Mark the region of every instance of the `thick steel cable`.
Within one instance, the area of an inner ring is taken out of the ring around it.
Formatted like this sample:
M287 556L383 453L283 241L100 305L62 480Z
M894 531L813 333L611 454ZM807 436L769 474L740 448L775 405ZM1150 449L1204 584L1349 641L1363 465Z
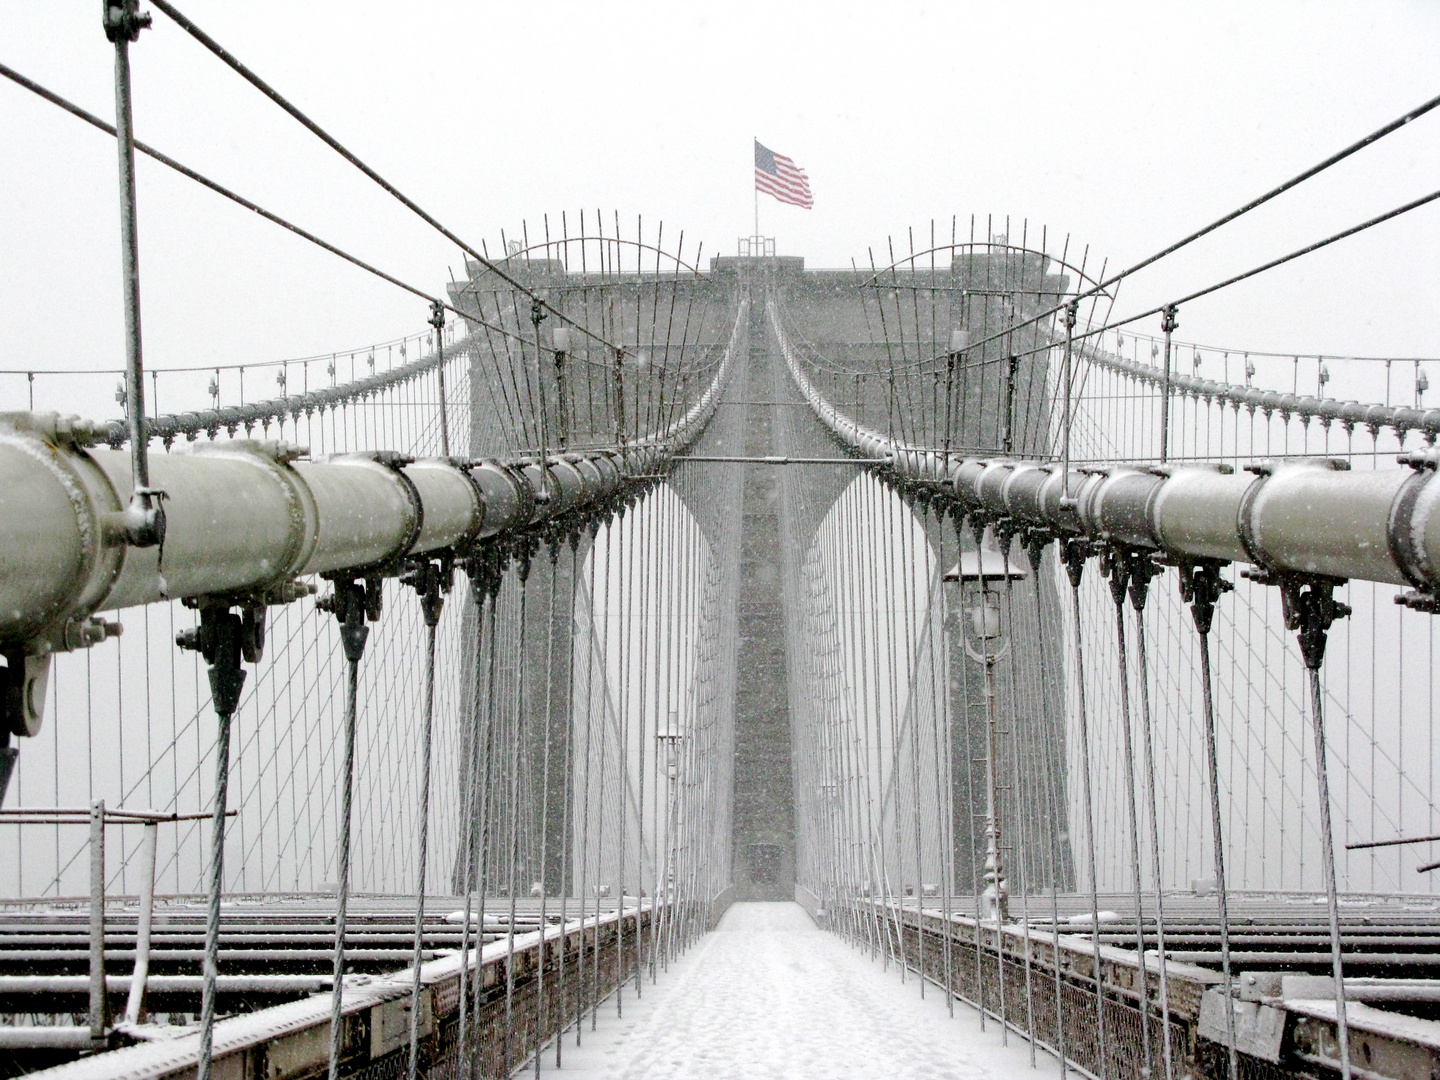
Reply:
M616 708L619 748L616 767L617 793L617 897L615 954L616 966L615 1002L617 1019L623 1018L625 910L626 841L628 837L627 818L629 787L629 737L630 665L633 607L633 565L635 553L636 506L621 509L618 541L621 551L619 560L620 594L620 666L617 674L620 686Z
M155 6L253 86L438 232L512 288L524 294L544 309L572 326L586 336L609 348L614 347L584 326L574 322L532 291L507 274L498 266L465 242L382 177L247 67L166 0L153 0Z
M547 937L547 898L551 883L547 878L549 851L549 824L551 737L553 710L553 686L555 631L555 612L560 541L557 535L549 544L550 569L546 637L546 678L543 732L541 800L539 881L541 885L539 920L539 958L536 970L537 980L536 1028L534 1062L535 1076L540 1074L545 1033L545 962L548 954ZM562 957L566 940L562 917L560 942Z
M336 931L333 967L332 1001L328 1069L329 1080L338 1080L343 1047L342 1008L345 961L345 939L347 920L353 807L354 756L357 719L357 705L359 665L369 628L361 621L356 625L347 625L342 630L347 663L344 742L341 775L342 782L337 877ZM350 607L360 602L352 597L347 602Z
M1061 865L1060 852L1056 843L1060 811L1056 779L1053 773L1053 756L1048 746L1042 745L1042 764L1048 822L1046 831L1050 858L1051 890L1052 957L1055 991L1057 1040L1055 1048L1059 1059L1062 1080L1067 1076L1069 1066L1065 1039L1063 982L1060 959L1060 923L1058 900L1061 882ZM1039 683L1039 716L1042 722L1046 719L1047 688L1049 684L1042 584L1042 570L1045 550L1049 543L1037 538L1029 548L1034 587L1037 634L1041 645L1037 651ZM1061 723L1062 735L1064 726L1062 709Z
M566 622L567 676L565 699L564 794L562 800L562 835L560 895L561 901L561 946L559 958L558 989L560 1012L556 1033L556 1070L563 1068L563 1048L565 1031L568 1026L568 1003L566 973L566 960L569 949L568 896L574 884L571 841L573 831L571 794L575 785L573 755L574 731L574 700L575 614L580 575L578 548L580 534L576 531L569 535L570 575L568 617ZM580 943L579 956L583 956L583 916L582 912Z
M917 617L918 599L915 595L913 564L916 560L913 530L902 531L898 561L907 578L900 585L904 627L903 648L906 663L904 676L909 717L911 781L911 812L915 843L916 952L916 968L921 1000L925 998L924 929L923 911L924 877L922 855L919 768L919 714L914 705L914 688L919 678L915 621ZM907 506L902 503L898 506L905 514L905 523L913 526L915 521ZM909 536L909 553L905 549L905 538ZM890 502L893 510L898 500ZM897 821L899 805L897 796Z
M1342 1079L1349 1080L1352 1072L1346 998L1343 976L1338 899L1323 711L1323 692L1320 680L1320 666L1307 664L1308 686L1310 697L1321 836L1322 872L1325 878L1332 972L1336 1010L1336 1031Z
M1213 284L1131 315L1093 325L1072 335L1078 341L1097 336L1182 305L1253 277L1364 231L1439 199L1440 189L1315 242ZM1055 348L1055 342L1047 342L1018 354L1022 359ZM1199 381L1171 375L1171 383L1176 386L1194 384ZM1157 372L1154 377L1157 382L1163 377ZM1388 406L1398 414L1402 409Z
M922 999L928 977L925 955L926 948L925 898L928 890L925 871L925 853L929 822L925 822L922 775L923 729L926 724L925 709L915 704L920 689L928 684L929 725L933 733L936 718L934 712L936 699L933 665L928 664L929 624L931 605L928 524L928 507L906 506L912 528L908 533L909 553L905 560L908 577L905 598L908 611L906 620L908 679L907 710L910 714L911 802L915 845L917 965ZM924 571L923 595L917 578L922 566Z
M486 688L484 762L480 802L478 833L470 841L479 845L476 878L476 890L478 901L476 943L476 962L471 971L469 992L475 1013L477 1035L469 1048L471 1076L477 1072L480 1052L479 1032L479 1005L483 988L483 960L487 891L490 875L491 835L495 763L498 756L494 750L496 726L504 721L496 715L497 687L501 681L498 668L501 639L498 613L502 580L499 576L491 580L492 599L490 607L488 668Z
M576 1021L576 1046L581 1047L585 1006L585 924L588 892L589 842L591 814L590 785L593 768L592 743L594 703L593 684L595 661L594 633L597 566L596 543L599 527L599 521L592 521L590 528L589 571L586 611L586 624L583 637L586 657L584 702L586 711L584 750L585 771L580 803L583 816L580 858L580 941ZM597 886L595 925L596 944L598 948L599 899Z
M882 534L886 540L876 546L885 553L880 567L885 591L883 621L888 624L883 635L887 645L886 655L890 749L890 790L893 794L893 827L895 867L901 880L896 883L898 891L893 908L887 900L887 910L892 910L901 982L904 986L909 965L904 934L904 854L901 836L902 822L900 767L902 720L896 716L896 705L900 699L899 659L894 624L897 620L894 602L896 587L896 547L893 519L897 501L888 488L877 486L873 494L878 504L874 525L880 531L875 536L876 542ZM877 594L874 618L878 626L882 620L881 601ZM875 584L878 592L882 580L878 575ZM884 865L888 880L889 866L887 861Z
M155 148L136 140L134 144L135 149L208 189L384 281L433 304L441 304L445 310L463 318L482 323L491 329L508 337L516 336L499 326L492 326L457 309L444 300L396 277L353 255L231 190ZM113 137L117 134L114 126L0 62L0 75Z
M1102 1080L1108 1080L1109 1072L1107 1054L1103 983L1099 927L1098 886L1098 871L1096 862L1095 819L1093 804L1091 749L1085 687L1083 636L1080 594L1080 572L1082 563L1070 573L1073 618L1076 632L1075 651L1076 660L1077 714L1080 728L1083 798L1086 820L1091 926L1092 964L1099 1058L1098 1074Z
M877 645L870 651L874 664L874 745L873 766L877 789L878 819L871 824L874 829L880 898L879 914L883 920L885 947L882 953L883 969L887 971L891 961L903 957L903 950L894 940L898 927L891 902L890 873L886 844L884 747L885 743L882 721L884 706L881 671L882 658L878 643L885 636L880 624L880 592L881 584L878 566L873 561L863 579L870 590L862 603L869 602L869 639ZM879 550L876 505L877 498L876 484L863 488L864 530L864 549L872 554Z
M641 925L642 899L644 892L644 861L645 851L644 832L646 740L646 714L650 687L649 654L650 603L658 598L652 596L651 579L654 540L652 527L655 511L653 489L637 504L634 525L639 534L637 548L640 563L639 582L639 689L637 715L637 767L636 852L637 866L636 889L637 894L635 936L635 992L638 1000L642 995L644 967L642 952L644 937ZM624 767L628 778L628 756Z
M952 893L954 889L953 770L952 720L949 705L949 676L948 657L942 653L936 664L937 637L943 642L948 614L944 583L947 569L945 555L945 517L943 511L936 511L937 563L935 601L939 607L939 631L937 635L934 615L930 615L929 644L935 712L934 738L935 780L937 814L942 815L940 832L941 856L940 864L944 926L943 962L945 973L944 985L949 1016L954 1017L953 963L954 959ZM940 734L943 719L945 735L942 741Z
M1209 641L1209 625L1198 634L1201 670L1205 741L1213 843L1224 999L1226 1004L1226 1041L1229 1080L1238 1080L1239 1073L1234 1012L1230 1005L1233 982L1231 967L1229 932L1228 893L1226 880L1219 779L1217 738L1212 689Z
M1150 1043L1149 997L1142 901L1142 880L1143 876L1136 791L1135 757L1129 687L1128 652L1125 629L1124 606L1128 575L1124 553L1115 552L1110 561L1111 587L1115 610L1120 712L1123 734L1126 798L1131 856L1133 863L1133 895L1135 906L1136 951L1139 980L1140 1027L1145 1075L1153 1075L1153 1055Z
M1014 645L1016 624L1013 599L1013 586L1010 559L1012 537L1007 535L1001 541L1003 561L1006 620L1010 628L1012 645L1010 657L1010 720L1011 724L1013 801L1015 809L1015 832L1014 847L1021 886L1022 923L1025 952L1025 983L1028 1042L1032 1069L1036 1064L1036 1038L1034 1018L1033 981L1033 962L1029 905L1031 882L1029 851L1024 839L1025 831L1022 809L1022 776L1019 731L1021 723L1018 704L1019 652Z
M516 626L516 659L514 696L515 716L515 730L511 735L510 774L510 799L508 887L509 903L506 942L505 1019L502 1054L502 1076L511 1075L511 1043L514 1032L513 1017L515 928L519 883L518 875L520 818L520 748L529 735L529 722L525 706L525 630L530 559L528 552L521 555L517 579L519 609Z
M425 616L427 628L426 664L423 707L421 782L421 799L416 876L416 894L415 937L412 961L413 973L409 1029L409 1053L407 1067L407 1080L416 1080L419 1052L420 999L422 984L422 959L426 874L428 867L428 850L430 815L430 794L433 736L435 667L438 610L432 615L427 609Z
M1071 299L1080 300L1103 292L1124 279L1174 253L1255 209L1385 137L1440 105L1440 95L1422 104L1243 205L1149 256L1107 278L1102 274L1099 282ZM1021 327L1036 324L1062 311L1066 305L1058 304L1018 325ZM972 344L971 348L980 347L1002 336L1004 330Z
M1145 591L1137 589L1132 580L1131 599L1135 614L1138 676L1141 697L1142 743L1147 781L1147 813L1149 818L1152 867L1152 886L1156 913L1160 1003L1162 1026L1162 1048L1167 1080L1174 1080L1171 1044L1168 973L1168 959L1166 951L1161 856L1156 790L1156 774L1154 754L1144 611Z
M597 1031L600 1000L600 967L601 957L600 924L601 876L603 872L606 779L608 774L605 764L609 727L607 720L611 689L609 685L609 650L611 590L611 557L620 529L622 508L607 523L604 568L605 597L604 616L601 627L599 660L601 664L601 703L597 805L598 811L596 846L596 908L593 944L591 1031ZM587 712L591 719L587 727L593 726L594 703L593 696L587 704ZM592 592L591 624L593 633L594 605Z
M664 694L657 693L655 745L652 785L652 873L649 970L652 983L657 982L660 968L666 964L662 942L662 931L673 899L668 886L671 839L670 811L673 798L670 762L673 745L668 739L664 742L665 762L661 761L662 738L660 732L660 718L663 709L666 734L673 737L670 703L676 701L675 724L679 724L679 691L676 685L675 642L677 607L684 599L684 578L670 581L663 610L660 605L658 580L656 589L659 632L663 634L664 666ZM676 549L676 524L679 513L675 503L667 498L663 544L656 558L658 564L678 569L682 560ZM665 771L667 796L664 806L663 832L661 817L660 781L662 766ZM673 488L668 485L657 490L673 497ZM664 857L662 861L662 836Z
M1162 313L1167 309L1177 307L1253 277L1323 248L1440 199L1440 189L1432 192L1269 261L1173 300L1157 305L1142 312L1083 332L1080 336L1087 337Z
M479 727L482 658L485 642L484 631L488 614L493 623L493 594L486 587L482 594L476 624L476 643L468 763L465 771L466 793L463 833L464 850L460 887L465 896L461 943L462 966L460 976L457 1045L457 1064L465 1061L468 1035L469 989L466 975L469 963L469 939L473 890L472 875L476 851L475 832L481 733ZM477 936L476 964L483 947L483 924ZM493 628L489 645L493 650Z
M199 1063L197 1067L197 1080L210 1080L213 1061L213 1037L216 1009L221 898L223 887L223 851L230 765L231 715L217 712L218 727L216 742L216 781L212 822L211 851L205 940L204 944Z

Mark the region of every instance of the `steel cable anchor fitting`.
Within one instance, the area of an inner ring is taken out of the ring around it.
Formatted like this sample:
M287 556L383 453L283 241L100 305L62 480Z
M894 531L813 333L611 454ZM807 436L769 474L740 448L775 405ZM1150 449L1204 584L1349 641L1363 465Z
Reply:
M316 599L316 610L334 614L341 627L342 648L348 663L356 664L361 660L368 637L368 623L379 620L382 609L382 596L379 576L360 579L335 578L332 582L334 591Z
M1320 677L1330 627L1336 620L1351 615L1351 607L1333 598L1335 587L1347 584L1344 580L1326 576L1288 574L1258 569L1245 575L1264 584L1277 584L1281 591L1283 618L1287 629L1295 631L1308 675L1322 844L1322 855L1330 929L1332 972L1336 1011L1336 1037L1342 1078L1348 1080L1352 1074L1339 919L1338 885L1335 861L1324 726L1323 693Z
M444 551L438 559L424 557L408 562L400 576L401 581L417 591L427 633L422 780L422 801L417 880L412 989L409 1005L409 1048L407 1078L414 1080L419 1071L423 947L425 910L425 881L428 868L428 846L434 702L436 632L444 601L453 581L453 554Z
M197 1074L198 1080L208 1080L211 1073L217 991L221 896L224 884L223 869L224 833L228 804L231 726L246 677L241 661L257 663L263 651L265 632L264 607L247 603L237 615L232 597L216 597L193 602L200 612L200 625L175 635L178 648L199 652L207 662L213 705L219 722L216 743L216 778L209 872L207 918L202 971L203 977L200 1028L201 1048Z
M346 939L353 802L354 758L358 703L358 671L368 637L368 622L378 620L382 607L381 579L376 575L362 579L346 576L333 578L333 592L316 600L316 610L334 614L341 626L340 634L348 671L345 698L345 717L337 876L336 932L334 949L328 1074L331 1080L338 1080L341 1059L348 1049L355 1028L344 1023L342 1011L346 957Z
M1207 766L1217 903L1218 907L1228 1070L1229 1080L1238 1080L1239 1072L1233 1002L1234 987L1230 951L1228 901L1219 788L1217 736L1209 647L1209 640L1216 604L1221 596L1233 589L1233 584L1220 576L1224 561L1206 558L1177 560L1182 601L1189 604L1199 640Z
M413 588L419 598L424 622L427 627L437 626L446 595L450 592L453 582L454 559L451 553L445 552L438 558L419 558L407 562L400 575L400 582Z

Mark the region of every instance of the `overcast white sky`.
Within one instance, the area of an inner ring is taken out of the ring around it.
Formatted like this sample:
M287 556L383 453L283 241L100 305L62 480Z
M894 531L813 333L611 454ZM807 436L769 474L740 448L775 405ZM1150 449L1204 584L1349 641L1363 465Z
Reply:
M187 14L395 183L474 244L583 206L664 223L666 233L726 254L752 226L752 135L807 168L817 201L811 212L762 201L762 230L811 265L843 265L910 227L988 212L1071 234L1113 265L1135 260L1439 92L1440 5L1416 3L1125 4L573 3L181 2ZM352 347L423 328L425 306L142 158L138 169L145 360L152 367L272 360ZM0 368L117 368L123 363L114 142L6 81L0 84ZM460 255L158 14L132 52L138 137L425 289L439 289ZM1440 356L1439 204L1181 312L1181 338L1259 349ZM1440 186L1440 110L1125 288L1120 310L1167 299ZM0 60L113 121L112 59L94 0L6 0ZM111 415L110 379L76 389L76 406ZM0 407L24 406L16 380L0 380Z

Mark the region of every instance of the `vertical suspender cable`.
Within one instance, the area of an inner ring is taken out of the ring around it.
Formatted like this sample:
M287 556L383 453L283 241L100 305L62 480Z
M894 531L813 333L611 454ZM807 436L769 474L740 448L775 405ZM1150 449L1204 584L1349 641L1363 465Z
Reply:
M1146 560L1137 560L1131 567L1129 594L1135 614L1138 678L1141 697L1142 741L1147 782L1147 812L1149 819L1152 868L1152 886L1155 904L1159 977L1159 998L1162 1032L1162 1050L1167 1080L1174 1080L1168 979L1168 960L1166 951L1161 859L1151 705L1149 692L1147 642L1144 615L1149 580L1154 571L1154 564Z
M1060 959L1058 895L1061 881L1061 859L1056 836L1059 815L1064 808L1057 806L1056 780L1052 767L1053 757L1048 746L1042 745L1042 781L1045 787L1048 824L1046 830L1050 861L1052 944L1052 962L1054 979L1056 1036L1055 1049L1059 1058L1062 1080L1068 1075L1068 1061L1065 1036L1064 989ZM1042 584L1042 571L1044 552L1050 540L1039 530L1027 533L1027 553L1033 575L1037 633L1040 643L1038 651L1039 699L1039 718L1042 724L1046 716L1047 690L1049 684ZM1059 713L1062 733L1064 709Z
M1066 566L1071 585L1072 608L1075 630L1077 701L1081 743L1083 799L1086 819L1091 926L1092 968L1097 1026L1098 1060L1098 1074L1102 1080L1108 1080L1109 1073L1099 930L1098 895L1098 872L1096 860L1095 816L1093 806L1091 751L1085 689L1083 634L1080 594L1080 582L1088 552L1085 540L1067 540L1062 543Z
M470 970L470 996L475 1008L476 1034L469 1048L471 1076L477 1072L481 1046L479 1036L479 1005L483 982L483 969L481 963L484 954L486 901L490 877L489 866L494 776L494 763L497 756L494 751L495 729L500 720L496 714L497 687L499 680L497 669L500 638L498 623L498 608L505 564L498 560L492 568L490 582L491 597L487 635L490 645L487 660L486 715L481 794L479 801L478 856L476 863L476 891L478 899L478 910L476 916L476 962Z
M600 969L601 957L600 924L601 876L604 869L604 829L606 814L605 798L607 773L605 765L609 726L606 719L611 693L609 682L609 647L612 595L611 582L611 554L619 539L623 518L618 510L607 524L604 568L605 602L599 653L601 668L601 703L599 756L599 781L597 795L598 815L596 845L596 906L592 955L592 1032L597 1029L600 998ZM594 708L592 699L587 708L593 724Z
M583 641L585 652L585 737L583 750L584 778L578 806L582 817L579 858L580 866L579 894L580 906L580 947L577 953L576 1047L582 1045L583 1017L585 1009L585 978L587 967L585 963L585 926L589 879L589 841L591 816L590 783L593 769L592 734L594 727L594 708L593 685L595 661L595 606L597 562L596 547L599 525L598 518L590 521L589 580ZM596 923L598 936L598 892L597 888Z
M542 1050L546 1034L545 989L545 971L548 952L547 937L547 897L552 882L548 877L551 732L553 712L554 633L560 539L558 535L551 538L549 545L550 567L546 638L546 684L543 729L540 838L540 869L539 949L536 970L536 1025L534 1067L537 1077L541 1069ZM560 943L562 954L565 940L562 917Z
M645 834L644 827L646 756L647 751L646 718L650 686L649 656L650 646L650 606L655 600L650 584L654 540L651 528L655 514L655 500L647 496L637 506L635 525L639 532L639 542L636 546L640 562L639 601L640 612L639 621L640 651L636 749L637 759L636 856L637 860L635 930L635 990L637 999L641 996L643 988L643 958L644 936L641 924L644 889ZM651 858L655 854L652 841Z
M1010 669L1010 719L1011 725L1013 802L1015 806L1014 852L1019 873L1023 931L1027 1029L1031 1066L1036 1063L1031 930L1028 904L1031 881L1029 853L1024 841L1024 825L1022 813L1022 776L1020 756L1018 693L1019 655L1015 642L1015 620L1010 553L1013 535L1007 532L1001 539L1003 561L1006 616L1012 643Z
M422 612L427 631L425 680L424 684L420 808L416 878L414 951L412 960L413 974L409 1029L408 1080L415 1080L418 1067L422 979L421 970L424 927L425 881L428 866L430 792L432 757L436 644L437 628L443 602L439 568L426 560L418 570Z
M353 807L354 754L357 719L358 673L368 634L365 620L369 586L356 582L336 581L332 610L342 621L341 632L342 644L347 663L343 755L340 780L342 785L339 830L339 844L337 874L337 902L328 1075L330 1080L338 1080L341 1058L344 1052L344 1033L342 1025L342 1009Z
M1216 723L1212 689L1209 638L1216 599L1231 587L1229 583L1220 578L1218 565L1207 563L1182 565L1180 577L1183 599L1191 603L1193 617L1199 640L1206 753L1219 925L1229 1080L1238 1080L1239 1071L1232 994L1232 980L1229 931L1228 895L1225 872L1224 842L1219 785Z
M466 793L464 825L462 832L464 846L460 887L465 897L462 928L459 1009L456 1059L459 1064L467 1060L469 1016L469 988L467 974L470 961L469 938L472 921L471 908L476 857L478 853L477 823L483 811L478 781L482 751L480 723L481 668L492 668L482 657L481 648L488 636L491 655L494 647L494 606L496 595L491 587L493 580L489 558L485 558L483 567L472 581L472 595L479 598L476 632L476 658L471 716L472 726L467 766L465 771ZM483 947L483 917L477 935L476 960L477 966ZM484 689L488 708L492 687L488 682ZM488 741L488 719L485 735ZM488 623L489 633L484 632Z
M564 725L564 759L562 769L563 780L560 876L559 885L561 905L560 922L561 930L557 989L560 1009L556 1031L556 1069L563 1067L563 1046L569 1008L567 991L566 964L570 943L568 920L568 897L574 882L572 860L572 790L574 786L573 734L574 724L574 697L575 615L580 569L578 551L580 534L577 529L570 532L568 539L570 555L570 589L563 645L567 650ZM580 940L583 946L583 929Z
M945 514L942 508L936 515L937 541L936 601L940 612L930 620L930 646L932 669L935 674L935 758L937 813L941 815L939 835L941 851L940 866L944 923L943 954L946 1002L950 1018L954 1017L953 930L952 892L954 888L953 771L953 745L951 733L950 687L948 657L943 650L947 617L944 577L947 569L945 555ZM949 387L947 378L947 448L949 439ZM945 734L941 737L941 723Z
M1303 658L1307 669L1313 735L1322 853L1322 870L1325 880L1336 1016L1337 1041L1343 1080L1350 1080L1351 1072L1347 1007L1343 976L1337 880L1335 862L1323 710L1323 691L1320 676L1329 628L1334 620L1348 616L1351 608L1333 598L1334 580L1320 579L1306 582L1281 581L1283 604L1287 626L1297 630Z
M616 1017L623 1017L623 991L626 978L624 963L626 841L628 837L627 813L629 789L629 746L631 643L634 608L632 597L634 586L631 572L635 555L635 532L638 513L632 505L627 521L622 509L620 576L622 587L620 591L620 661L617 715L619 750L617 757L617 892L615 958L616 962L615 989Z
M247 675L242 668L242 619L224 608L208 607L201 610L201 627L177 635L177 646L200 650L210 662L208 675L218 723L216 743L216 778L212 824L200 1026L200 1055L197 1070L198 1080L210 1080L212 1066L221 905L225 823L227 813L232 719Z
M1136 948L1139 982L1140 1029L1145 1075L1153 1075L1153 1056L1150 1043L1149 1020L1150 1009L1142 901L1142 866L1136 793L1135 760L1130 701L1127 647L1124 616L1124 605L1129 582L1130 552L1114 548L1104 557L1115 608L1119 692L1125 761L1125 780L1131 857L1133 862L1133 893L1135 905Z
M503 1076L511 1075L511 1045L514 1031L513 1016L515 924L517 915L517 893L520 887L518 869L519 857L520 787L520 747L529 735L525 704L525 630L529 571L531 566L529 547L520 554L518 573L519 608L516 629L515 702L515 729L511 737L510 774L510 801L508 880L509 905L506 941L505 1026L502 1047Z

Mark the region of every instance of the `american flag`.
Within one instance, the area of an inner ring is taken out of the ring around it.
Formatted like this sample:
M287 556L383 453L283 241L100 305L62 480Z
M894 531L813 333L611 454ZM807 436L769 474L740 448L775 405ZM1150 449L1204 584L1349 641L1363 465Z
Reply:
M755 140L755 182L757 191L768 193L781 202L806 208L813 207L813 198L806 174L792 159L774 152Z

